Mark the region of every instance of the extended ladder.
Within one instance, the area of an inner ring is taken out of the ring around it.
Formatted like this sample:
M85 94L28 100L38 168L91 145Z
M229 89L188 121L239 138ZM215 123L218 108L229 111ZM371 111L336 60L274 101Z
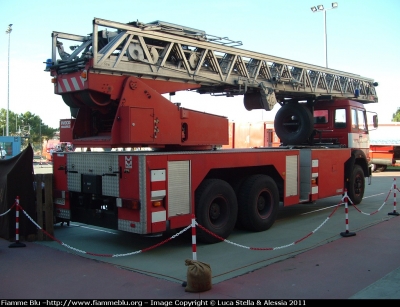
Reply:
M306 99L323 95L330 95L334 97L350 98L365 103L378 102L375 88L378 84L372 79L353 74L236 48L242 43L208 35L203 31L163 22L157 22L146 24L136 22L125 24L94 18L93 23L93 33L88 36L82 36L53 32L52 67L60 74L84 69L86 63L92 59L92 71L102 74L115 74L198 85L197 92L215 95L245 95L245 103L248 109L257 108L252 95L261 96L261 108L271 110L277 101L281 103L285 98ZM65 53L62 40L70 40L80 42L78 46L70 46L72 54Z

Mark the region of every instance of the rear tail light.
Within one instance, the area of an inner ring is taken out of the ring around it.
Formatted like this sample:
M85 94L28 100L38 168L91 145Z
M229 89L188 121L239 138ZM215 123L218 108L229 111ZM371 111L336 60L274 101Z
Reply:
M117 207L129 209L138 210L140 209L140 201L135 199L124 199L118 198L117 197L116 202Z

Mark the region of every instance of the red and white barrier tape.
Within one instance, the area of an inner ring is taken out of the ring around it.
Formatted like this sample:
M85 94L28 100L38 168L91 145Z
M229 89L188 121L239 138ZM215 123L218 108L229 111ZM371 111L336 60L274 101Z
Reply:
M395 181L393 182L391 187L387 194L386 198L383 203L378 209L371 213L367 213L360 210L353 202L349 197L348 199L349 201L356 210L361 213L365 215L371 216L379 212L385 205L389 197L392 192L392 190L397 190ZM394 191L394 211L396 211L396 194Z
M368 215L372 215L380 211L388 199L392 190L399 190L394 182L384 202L380 208L372 213L364 213L358 209L347 195L347 190L339 203L337 204L332 212L318 227L308 234L300 239L288 244L276 247L251 247L239 244L223 238L215 234L196 222L194 214L192 217L192 223L174 235L159 243L141 250L122 254L101 254L84 251L73 247L57 239L51 235L36 223L19 204L19 200L17 196L16 204L15 202L12 207L2 214L0 216L5 215L16 205L16 214L17 218L16 220L17 226L16 235L18 235L19 214L18 209L20 208L27 217L37 228L45 233L49 237L63 246L76 252L99 257L120 257L129 256L145 252L155 248L164 244L179 236L190 228L192 229L192 246L193 260L197 260L196 235L196 225L206 232L220 240L229 244L239 247L251 250L277 250L292 246L299 243L317 232L332 216L336 211L340 205L345 204L346 222L346 232L348 232L348 201L361 213ZM394 193L394 208L396 208L396 193Z
M289 244L277 247L251 247L235 243L229 240L223 238L213 233L205 228L201 225L196 222L196 225L206 232L224 242L239 247L251 250L277 250L292 246L300 242L309 237L321 228L330 218L335 212L340 205L344 203L342 202L341 202L336 205L334 210L332 212L316 229L305 236L304 237Z
M123 254L101 254L90 252L84 251L73 247L57 239L51 235L36 223L29 215L26 211L21 208L23 212L32 223L34 223L37 228L42 231L48 236L63 246L74 251L79 253L86 254L99 257L120 257L129 256L145 252L160 246L177 237L193 226L191 224L174 235L159 243L149 247L141 250Z
M5 215L9 213L16 204L15 202L8 210L3 213L0 214L0 217Z

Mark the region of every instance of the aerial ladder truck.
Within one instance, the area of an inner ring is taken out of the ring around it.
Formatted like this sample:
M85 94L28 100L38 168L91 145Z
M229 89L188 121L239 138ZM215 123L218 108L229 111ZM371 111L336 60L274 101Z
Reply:
M344 194L345 190L356 205L362 201L366 178L372 174L368 166L368 150L369 146L367 113L364 104L377 102L376 81L352 74L241 49L241 42L210 35L200 30L160 21L120 23L94 18L92 33L86 36L52 32L52 58L46 61L46 70L51 74L55 94L60 95L71 111L71 118L60 120L60 139L80 148L103 148L103 152L89 151L56 153L53 158L55 212L58 221L73 221L145 235L161 234L168 230L186 227L191 223L192 215L203 228L197 230L200 241L212 243L228 237L236 225L251 231L263 231L269 229L276 219L280 202L285 206L313 202L319 199ZM275 131L283 144L278 148L222 149L229 142L228 129L229 123L227 117L186 109L162 95L185 91L230 97L242 95L245 109L272 110L277 103L281 106L274 120ZM152 150L126 150L129 148L148 148ZM378 123L376 115L372 114L374 126Z

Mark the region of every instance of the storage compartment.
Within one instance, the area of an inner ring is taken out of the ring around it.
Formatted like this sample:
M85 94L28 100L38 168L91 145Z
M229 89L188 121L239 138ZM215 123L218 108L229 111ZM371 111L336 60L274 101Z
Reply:
M84 193L96 194L101 195L102 193L102 176L98 175L88 175L82 174L81 181L82 185L80 190Z

